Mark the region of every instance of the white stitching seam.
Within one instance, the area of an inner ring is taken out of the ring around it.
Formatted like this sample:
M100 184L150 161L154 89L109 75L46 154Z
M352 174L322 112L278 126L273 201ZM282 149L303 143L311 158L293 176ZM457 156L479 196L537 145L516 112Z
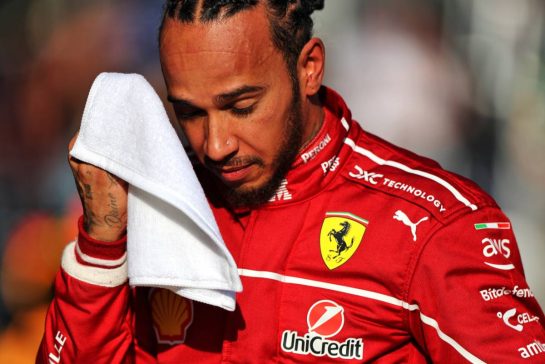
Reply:
M410 311L420 311L420 317L423 323L434 328L437 332L439 337L457 351L462 356L471 363L481 364L486 363L469 352L448 335L441 330L437 321L427 316L421 312L419 306L415 304L411 304L390 296L375 292L357 288L303 278L293 276L289 276L267 271L259 271L247 269L239 269L239 275L254 278L261 278L273 280L288 284L296 284L306 286L326 289L375 300L401 307Z
M355 144L353 140L346 137L344 142L356 152L370 159L374 162L380 165L385 165L399 169L411 174L417 175L434 181L448 190L455 198L473 211L477 210L477 206L472 203L450 184L441 178L430 173L414 169L411 168L401 163L395 161L387 160L381 158L372 152Z

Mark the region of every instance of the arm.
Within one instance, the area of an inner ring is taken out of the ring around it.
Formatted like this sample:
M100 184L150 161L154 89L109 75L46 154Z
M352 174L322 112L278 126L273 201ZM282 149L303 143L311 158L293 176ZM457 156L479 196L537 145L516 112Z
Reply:
M37 363L120 363L131 362L132 352L132 312L129 305L130 293L127 282L127 267L125 249L125 238L106 244L92 239L83 229L83 219L80 219L80 233L77 241L68 245L65 249L62 260L62 267L55 280L55 295L47 314L44 335L37 358Z
M508 219L498 208L488 207L461 217L436 231L425 246L415 264L414 273L409 288L408 301L411 306L408 320L413 336L434 362L491 362L545 362L545 320L543 313L526 282L515 237ZM484 223L507 223L499 225L484 225Z
M124 363L136 361L135 352L140 352L134 344L133 313L131 305L131 293L127 281L126 242L127 198L127 184L99 168L70 158L69 161L83 206L84 214L79 223L79 233L77 241L68 245L63 253L62 266L55 280L55 295L47 313L44 336L37 357L37 363ZM152 363L156 361L148 355L138 355L138 362ZM75 138L70 142L70 146L74 144Z

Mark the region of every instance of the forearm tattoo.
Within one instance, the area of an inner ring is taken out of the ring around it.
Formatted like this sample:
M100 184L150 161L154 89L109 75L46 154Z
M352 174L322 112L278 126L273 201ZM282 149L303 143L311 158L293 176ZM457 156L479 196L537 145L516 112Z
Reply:
M109 196L110 201L108 205L110 207L110 211L104 218L105 223L110 227L119 227L121 223L121 221L117 199L112 193L108 193L108 198Z

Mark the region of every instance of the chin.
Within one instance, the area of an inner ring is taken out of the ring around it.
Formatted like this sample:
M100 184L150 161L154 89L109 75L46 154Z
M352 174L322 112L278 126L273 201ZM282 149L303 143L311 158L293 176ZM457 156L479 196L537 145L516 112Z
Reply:
M235 207L253 207L264 204L269 201L276 191L280 184L281 180L273 176L262 182L256 182L249 184L244 184L238 187L226 189L225 194L226 199L230 206Z
M258 179L253 181L251 181L244 183L239 184L236 186L231 186L233 190L234 190L238 193L250 193L253 191L257 191L262 189L266 187L270 182L272 178L269 176L265 177L263 176Z

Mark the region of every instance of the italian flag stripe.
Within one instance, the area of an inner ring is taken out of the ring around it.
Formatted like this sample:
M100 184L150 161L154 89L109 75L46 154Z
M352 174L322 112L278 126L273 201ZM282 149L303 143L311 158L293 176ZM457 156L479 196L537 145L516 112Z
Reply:
M326 217L344 217L352 219L357 221L363 224L363 225L367 225L368 224L368 220L367 220L355 215L348 212L326 212Z
M474 225L476 230L487 229L510 229L511 227L510 223L508 222L494 222L492 223L478 223Z

